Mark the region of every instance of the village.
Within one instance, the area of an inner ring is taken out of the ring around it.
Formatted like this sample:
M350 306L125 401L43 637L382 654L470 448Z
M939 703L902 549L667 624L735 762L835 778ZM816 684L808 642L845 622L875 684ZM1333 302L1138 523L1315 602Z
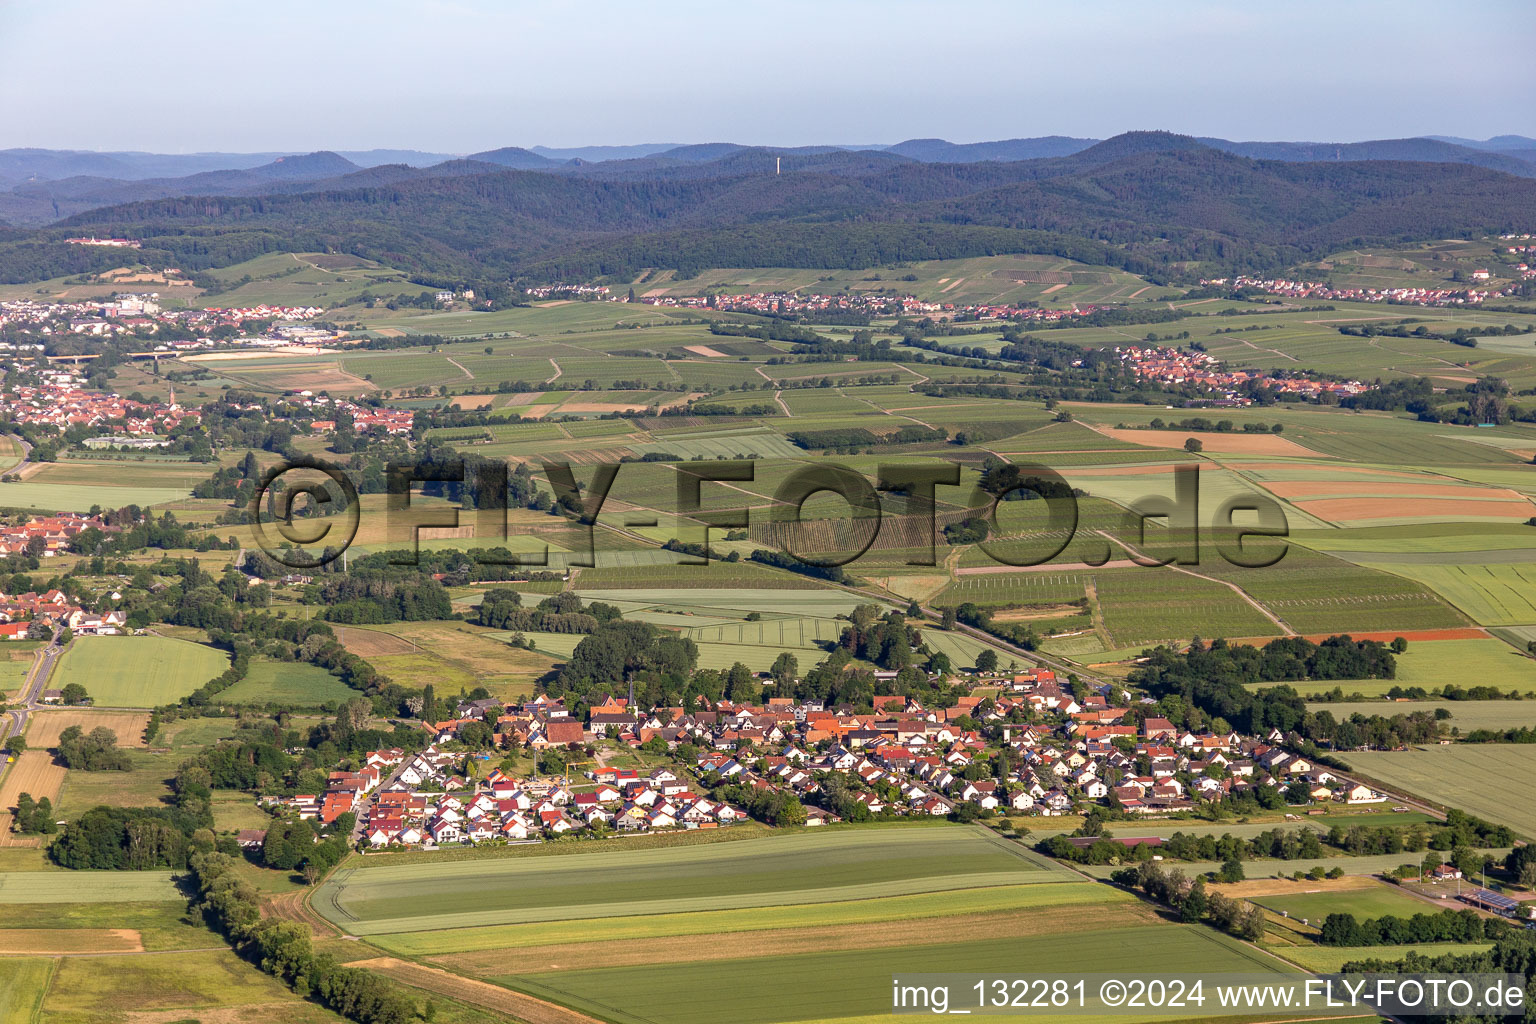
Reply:
M1175 814L1270 786L1297 804L1383 804L1386 796L1285 750L1279 731L1261 737L1181 731L1166 719L1110 705L1102 693L1078 699L1046 668L983 681L952 707L930 708L909 697L878 696L870 714L775 698L762 705L719 703L636 711L625 698L611 697L592 707L584 723L547 695L511 706L492 698L461 702L453 719L423 725L428 745L416 754L397 749L371 751L354 770L332 772L324 793L262 798L267 809L330 825L346 813L356 816L356 842L363 849L534 841L572 834L722 828L748 819L748 809L710 796L726 786L745 803L762 794L799 800L807 827L853 818L1059 816L1100 807L1138 815ZM561 770L519 778L489 766L498 754L484 750L488 736L500 751L556 752Z
M1390 288L1332 287L1322 282L1237 276L1232 278L1201 279L1201 286L1229 286L1233 289L1294 298L1352 301L1440 307L1478 305L1490 298L1508 297L1517 294L1521 284L1517 281L1502 288L1474 288L1394 287ZM1514 268L1521 282L1536 279L1536 271L1523 263ZM1487 282L1494 276L1487 269L1478 269L1469 274L1472 282Z
M1358 380L1339 381L1318 379L1301 372L1279 372L1256 369L1228 369L1207 352L1166 347L1131 345L1112 349L1138 378L1175 386L1194 386L1216 393L1219 404L1242 406L1253 405L1252 391L1262 388L1277 394L1298 396L1314 401L1326 394L1336 398L1360 394L1370 386Z
M926 301L911 295L865 294L822 295L793 292L767 292L697 296L643 296L633 300L644 304L677 308L705 309L771 315L825 315L835 313L875 317L886 316L917 316L972 321L1010 320L1015 321L1052 322L1090 315L1100 307L1077 305L1062 309L1048 309L1026 304L998 303L979 303L963 304Z

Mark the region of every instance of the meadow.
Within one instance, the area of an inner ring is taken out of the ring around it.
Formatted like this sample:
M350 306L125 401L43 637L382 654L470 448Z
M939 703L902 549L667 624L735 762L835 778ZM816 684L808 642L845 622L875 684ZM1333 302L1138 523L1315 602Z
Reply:
M155 636L127 637L78 636L60 660L52 681L59 689L73 681L81 683L99 707L154 707L181 699L228 667L228 655L203 645Z
M253 659L247 676L219 694L219 700L237 704L257 704L316 705L341 703L359 694L334 675L319 666L300 662L281 662L263 658Z

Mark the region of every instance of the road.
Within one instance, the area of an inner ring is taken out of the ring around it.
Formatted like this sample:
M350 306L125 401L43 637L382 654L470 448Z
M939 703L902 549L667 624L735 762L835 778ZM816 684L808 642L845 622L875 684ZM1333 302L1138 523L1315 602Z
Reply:
M19 735L25 730L30 713L40 707L43 691L59 655L63 652L64 646L59 643L56 634L54 639L35 654L34 663L22 689L20 705L8 711L0 721L0 741L14 734Z
M354 850L363 840L368 813L377 795L396 782L403 771L414 758L413 753L408 755L372 790L351 809L357 818L349 840Z

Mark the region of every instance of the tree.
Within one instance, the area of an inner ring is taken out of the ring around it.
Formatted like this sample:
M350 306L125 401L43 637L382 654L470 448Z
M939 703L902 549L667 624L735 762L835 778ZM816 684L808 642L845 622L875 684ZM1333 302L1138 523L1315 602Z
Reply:
M1203 451L1203 442L1197 438L1191 437L1186 439L1183 446L1185 451L1191 453L1199 453Z
M786 695L793 684L798 674L798 661L794 655L786 651L780 653L771 665L770 672L780 696Z
M61 702L70 705L78 705L89 699L87 689L78 682L72 682L65 685L61 692Z
M5 742L4 749L8 754L19 755L27 750L27 743L23 735L17 734L9 737Z
M978 653L975 662L975 666L978 672L987 673L995 671L998 665L998 656L994 650L987 648Z
M1203 878L1197 878L1186 894L1180 907L1181 919L1187 923L1197 923L1202 920L1208 908L1209 901L1205 882Z

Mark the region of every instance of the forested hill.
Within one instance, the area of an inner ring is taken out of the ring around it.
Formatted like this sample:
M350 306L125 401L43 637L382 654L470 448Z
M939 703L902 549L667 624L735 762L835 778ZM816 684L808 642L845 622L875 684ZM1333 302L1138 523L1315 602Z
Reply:
M899 260L1021 251L1048 231L1051 252L1078 245L1099 253L1094 261L1165 275L1175 263L1200 262L1199 270L1267 270L1352 245L1529 229L1536 221L1536 181L1466 164L1379 161L1303 162L1252 159L1168 133L1129 133L1065 156L1010 162L924 163L875 152L823 151L776 155L773 151L735 148L716 159L686 164L666 155L602 164L603 174L508 169L480 161L460 161L443 169L373 168L341 179L347 186L298 191L286 184L259 194L158 199L95 210L0 245L0 280L15 281L88 271L93 260L118 257L77 252L57 240L84 231L141 238L143 258L197 270L284 248L348 251L427 274L517 274L546 279L626 272L643 267L763 266L856 267Z

